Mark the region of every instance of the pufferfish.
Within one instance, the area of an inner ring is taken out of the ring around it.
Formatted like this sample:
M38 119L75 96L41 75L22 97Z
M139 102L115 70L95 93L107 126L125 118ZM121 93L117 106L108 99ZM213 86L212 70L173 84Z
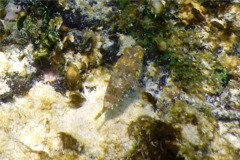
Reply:
M99 112L95 118L95 120L99 118L105 111L112 109L117 106L118 106L120 101L123 99L125 94L132 88L136 85L140 77L142 71L143 63L144 52L142 48L139 46L137 46L133 48L126 48L124 49L124 53L119 59L114 66L113 69L105 94L103 103L103 107L101 111Z

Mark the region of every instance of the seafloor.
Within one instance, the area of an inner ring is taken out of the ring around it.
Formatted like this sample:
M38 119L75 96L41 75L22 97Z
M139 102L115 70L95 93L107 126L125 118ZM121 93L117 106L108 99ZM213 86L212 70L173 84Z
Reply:
M222 1L194 0L47 0L0 0L0 160L92 160L96 159L109 160L121 159L134 160L240 160L240 1L236 0Z

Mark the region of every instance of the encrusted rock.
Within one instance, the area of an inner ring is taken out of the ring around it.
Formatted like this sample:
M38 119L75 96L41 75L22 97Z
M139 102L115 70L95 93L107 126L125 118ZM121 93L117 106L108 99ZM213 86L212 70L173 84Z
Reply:
M179 18L183 21L184 24L189 25L195 22L200 22L205 20L206 19L205 16L206 12L204 7L199 4L199 3L191 1L192 0L188 0L181 3L181 8L182 12L179 14Z

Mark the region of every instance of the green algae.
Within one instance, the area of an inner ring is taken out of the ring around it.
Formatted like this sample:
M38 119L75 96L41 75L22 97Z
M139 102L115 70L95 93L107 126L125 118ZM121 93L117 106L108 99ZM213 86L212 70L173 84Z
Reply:
M39 0L35 1L29 1L26 5L24 1L20 1L19 3L24 8L23 12L17 22L17 26L19 31L18 36L19 41L17 41L17 45L25 45L29 43L34 43L34 53L33 53L35 61L48 61L48 63L52 63L54 60L52 59L54 55L59 53L70 49L72 50L84 52L91 52L92 44L92 38L88 36L83 37L80 32L76 34L74 33L80 30L73 31L66 24L68 20L67 18L72 19L72 17L62 17L64 11L68 12L62 9L57 2L51 1L46 1ZM80 33L80 40L78 39ZM56 8L52 7L55 6ZM76 41L73 40L76 39Z
M204 45L199 39L198 31L192 23L184 27L177 14L185 9L175 2L167 2L163 13L157 16L152 13L149 3L145 0L137 1L124 0L114 2L120 11L119 13L112 17L109 21L113 20L111 30L114 33L118 32L130 35L136 39L137 43L146 49L146 58L154 61L158 65L166 67L170 73L170 76L176 85L185 92L203 97L206 94L219 94L227 83L231 76L229 71L222 66L215 57L214 51L209 50L205 50ZM82 32L74 31L67 33L70 28L63 29L62 24L66 23L58 10L62 10L58 6L56 10L49 6L55 2L42 3L44 2L39 0L37 1L30 1L24 8L24 13L18 20L17 24L19 31L19 43L28 43L30 40L34 45L35 50L33 54L35 61L39 64L56 64L62 72L64 63L64 58L60 58L62 62L58 62L53 58L64 56L59 53L70 48L77 52L88 54L92 53L94 41L91 35L82 36ZM74 37L75 41L68 40L63 42L65 34L70 34ZM205 67L201 62L202 59L208 63L213 63L210 69Z
M119 9L123 9L128 6L131 2L131 0L116 0L115 2L117 6Z
M165 122L174 128L178 128L181 132L178 136L182 137L181 141L181 145L180 145L178 154L188 159L204 159L213 158L213 153L209 152L216 146L210 144L217 142L222 143L218 139L218 126L217 122L214 117L208 114L208 110L201 112L196 109L200 107L201 104L196 104L193 106L186 103L182 101L177 100L171 104L168 108L168 112L164 115L159 114L159 118L164 122ZM228 153L221 156L225 157L229 157L229 159L233 159L237 157L237 153L228 142L223 142L225 143L223 149Z
M178 16L178 12L181 12L184 8L173 2L167 2L164 13L157 17L151 13L149 5L146 1L141 1L138 3L127 1L118 1L117 5L121 10L120 14L116 16L116 21L113 25L113 31L119 31L132 36L136 39L139 44L146 48L146 55L145 57L150 59L159 65L167 68L170 73L170 76L176 85L185 92L195 95L203 100L205 94L219 94L227 83L231 77L230 72L224 68L216 57L215 51L210 50L206 50L204 44L206 42L199 39L199 30L194 26L195 24L190 24L186 27L183 26L181 21ZM211 64L210 68L204 64ZM195 13L196 16L202 13Z
M112 27L112 32L118 31L123 32L123 33L132 35L137 40L140 45L149 48L155 44L153 37L154 39L155 35L161 34L161 30L158 29L161 28L162 24L160 20L154 18L154 14L151 13L148 3L144 0L142 0L137 2L133 1L117 1L116 4L120 9L122 9L120 14L119 14L112 18L116 20L115 21Z
M231 76L230 73L219 64L214 64L216 68L208 69L199 61L203 59L209 61L213 56L209 53L205 53L207 57L202 57L202 55L196 54L195 54L193 58L191 55L184 54L186 55L178 55L178 53L164 53L161 59L163 65L167 66L171 73L171 77L176 85L184 91L191 94L197 95L201 98L205 93L212 94L217 94L221 93ZM205 89L203 88L203 84L205 84L209 87L213 88L215 89ZM211 74L207 74L207 76L203 71L205 70L208 72L212 72Z
M87 30L81 31L82 28L76 28L72 29L70 24L68 22L72 20L77 18L81 18L81 13L78 9L75 16L75 12L71 10L66 10L56 1L46 1L39 0L35 1L21 1L17 2L23 9L22 13L17 22L17 28L18 28L16 41L15 43L19 46L24 46L30 43L32 43L34 47L33 55L34 63L38 70L48 67L54 68L59 77L65 79L64 87L70 90L80 89L81 87L83 70L80 70L76 68L71 70L72 71L76 70L75 75L69 75L69 68L71 68L66 60L64 53L70 52L79 53L83 55L87 55L90 60L89 64L89 68L96 65L96 61L100 61L100 58L94 56L93 49L96 45L97 41L95 37L95 33L91 30ZM70 17L66 17L65 14L70 14Z
M18 27L20 30L20 39L24 39L27 44L29 39L31 40L35 47L35 51L34 51L33 55L36 60L40 59L43 57L50 56L51 51L59 50L60 48L60 36L59 29L61 25L62 21L61 17L57 14L52 16L47 15L43 17L47 17L45 18L38 18L39 15L35 15L27 14L18 21ZM45 10L47 13L47 8L42 7L41 9ZM38 14L48 14L43 11ZM21 41L22 44L25 41ZM51 17L50 19L48 18Z
M6 13L5 7L7 4L7 0L2 0L0 3L0 19L3 19L5 17Z

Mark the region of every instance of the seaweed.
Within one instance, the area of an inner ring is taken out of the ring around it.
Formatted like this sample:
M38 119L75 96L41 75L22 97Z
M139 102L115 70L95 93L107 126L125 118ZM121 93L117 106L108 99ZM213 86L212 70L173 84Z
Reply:
M53 53L53 51L57 51L61 50L61 40L62 38L60 34L60 28L63 22L62 18L59 12L54 12L53 8L49 6L55 2L47 2L39 0L34 1L16 1L15 3L23 8L23 12L17 22L18 32L18 40L17 44L22 46L28 44L29 42L34 44L34 51L33 56L37 64L40 64L39 61L49 61L46 63L50 63L51 56Z
M55 1L33 0L15 0L15 4L21 6L23 10L22 13L17 22L17 28L18 28L16 41L15 44L19 46L24 46L30 43L32 43L34 47L33 55L34 63L36 69L37 67L39 74L44 67L55 68L58 79L65 79L64 87L70 90L81 89L82 75L83 70L80 70L68 64L64 54L65 53L70 51L76 54L80 53L86 55L89 59L94 60L97 58L93 54L93 47L95 47L97 42L94 32L90 29L81 31L86 28L93 27L97 23L92 23L88 16L83 14L80 8L75 8L74 3L76 2L68 2L69 8L66 9L61 2L54 0ZM57 86L58 83L62 86L62 81L54 84ZM89 64L90 68L93 64Z
M6 103L6 102L10 102L14 100L14 96L18 95L23 96L27 93L32 86L33 86L35 73L32 73L28 75L25 77L21 76L17 73L12 73L14 74L8 75L6 77L7 81L6 82L8 85L10 89L10 91L0 96L0 101Z
M144 0L136 2L137 1L116 1L116 6L119 8L120 12L115 18L112 29L113 32L121 32L130 35L136 39L137 43L144 47L146 50L145 59L149 59L158 65L163 66L170 72L169 76L178 87L189 94L193 94L202 99L203 99L205 94L214 94L218 95L224 88L231 77L230 72L223 67L212 50L206 50L204 43L206 42L199 39L199 32L200 28L196 28L195 23L191 23L184 27L178 13L184 10L184 5L179 5L173 2L166 2L164 13L156 16L151 11L151 6ZM195 17L194 21L201 26L204 22L202 18L196 17L204 13L197 13L202 10L198 10L192 6L192 11ZM209 69L203 64L202 60L212 65ZM197 3L194 3L194 5L201 6Z
M223 67L213 52L205 49L195 49L198 48L202 48L202 44L198 40L198 35L195 33L193 33L191 28L182 30L180 29L173 30L171 36L165 39L169 42L167 50L161 54L160 60L160 64L166 67L170 72L170 76L175 84L184 91L190 94L193 94L200 98L204 98L204 94L213 94L217 95L221 93L231 77L231 75L229 71ZM187 48L185 50L179 48Z
M179 152L179 155L183 156L188 159L208 159L213 156L207 153L215 146L209 145L217 139L218 133L218 125L216 120L213 116L209 114L209 108L204 111L199 112L196 108L202 108L199 106L203 104L196 104L193 106L186 103L182 101L177 100L169 106L169 110L167 114L160 118L165 120L169 124L176 127L177 125L180 130L181 128L182 141ZM229 157L233 159L237 156L237 152L232 148L231 144L227 143L226 142L224 150L228 153L224 155L224 158Z
M157 17L152 13L147 1L143 0L139 1L131 1L127 0L123 1L120 0L115 2L117 7L121 10L121 12L115 16L112 17L115 21L112 28L112 32L120 32L131 35L132 36L137 40L138 44L149 49L155 46L156 46L156 42L154 40L155 36L160 34L162 33L161 28L165 27L164 26L163 19L162 17L168 17L164 15L161 17Z
M181 144L180 143L181 141L180 130L174 128L170 125L159 120L156 120L148 116L141 116L135 121L130 124L128 128L128 132L129 136L134 138L135 139L135 143L131 151L130 151L126 157L126 159L139 159L160 160L169 159L180 160L184 160L184 157L178 155L179 149Z
M72 64L70 64L69 67L68 66L66 70L65 77L66 87L70 90L74 90L82 88L82 78L80 74L80 72L76 65Z
M82 152L83 148L83 146L71 135L67 133L61 132L59 132L60 138L62 142L63 148L65 150L70 150L74 151L79 154L80 153Z
M78 108L82 106L82 104L86 99L82 96L80 92L70 92L69 95L69 100L70 98L69 104L70 102L70 107L74 108Z
M19 41L16 43L20 45L25 45L30 42L34 44L34 57L38 64L42 63L41 61L46 61L50 64L52 61L52 57L54 53L59 53L63 50L66 50L70 48L76 51L87 52L91 52L92 46L92 38L88 36L81 36L82 33L80 31L88 26L90 22L85 22L88 21L87 16L82 14L81 8L74 8L66 9L62 6L56 1L48 1L38 0L34 1L30 0L26 1L20 0L15 2L15 3L23 8L23 13L17 22ZM69 39L69 38L70 35L74 37ZM76 27L76 30L71 29Z
M153 95L151 93L147 92L143 92L144 99L152 105L154 112L156 111L158 107L157 104L157 99L153 97Z

